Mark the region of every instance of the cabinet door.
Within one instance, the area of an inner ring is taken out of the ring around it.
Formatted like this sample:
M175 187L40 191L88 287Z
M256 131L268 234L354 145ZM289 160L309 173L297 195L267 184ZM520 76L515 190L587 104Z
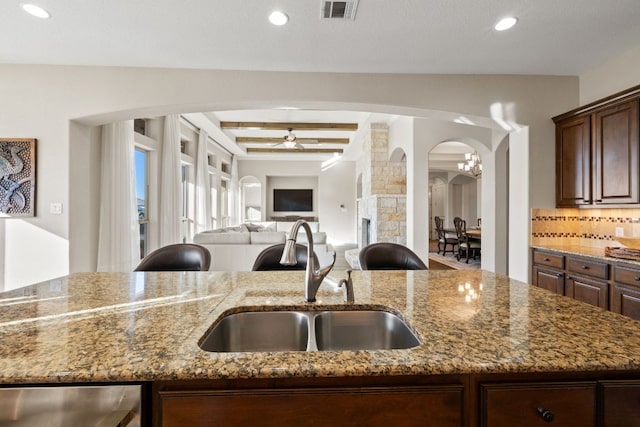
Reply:
M577 300L591 304L605 309L609 309L609 287L608 283L577 276L567 275L565 282L565 289L566 295Z
M638 119L638 99L624 104L617 105L595 113L595 204L624 204L640 202L639 151Z
M163 391L159 392L161 419L158 425L163 427L234 426L336 426L408 426L459 427L463 425L463 385L444 386L326 389L209 390L195 391Z
M595 382L571 382L569 383L520 383L498 384L481 384L482 427L541 426L545 425L585 427L595 426L596 408Z
M590 116L584 116L567 119L556 123L556 206L571 206L591 204L591 123Z
M640 421L640 381L601 381L603 417L602 425L608 427L632 427L637 426Z
M636 320L640 320L640 288L632 286L622 285L624 284L614 283L612 287L610 305L613 312L619 313L632 318Z
M533 284L539 287L559 294L564 296L564 273L561 271L545 268L537 266L533 266Z

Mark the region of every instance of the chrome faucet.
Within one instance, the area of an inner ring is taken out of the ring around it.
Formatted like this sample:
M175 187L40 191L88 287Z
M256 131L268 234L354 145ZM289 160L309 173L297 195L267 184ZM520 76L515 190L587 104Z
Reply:
M315 302L318 289L320 285L326 276L331 270L335 263L336 257L335 251L333 254L333 260L330 265L321 269L316 264L316 259L314 255L312 231L307 222L303 220L299 220L294 223L284 248L280 264L285 265L294 265L297 263L296 252L296 240L301 225L305 230L307 237L307 258L305 280L305 298L307 302Z

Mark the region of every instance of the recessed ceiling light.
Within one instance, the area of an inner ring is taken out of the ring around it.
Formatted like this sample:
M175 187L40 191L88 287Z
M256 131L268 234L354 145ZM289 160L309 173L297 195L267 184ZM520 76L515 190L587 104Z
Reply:
M518 19L514 17L507 17L502 19L494 26L495 30L499 31L503 31L509 29L515 25L517 23Z
M288 22L289 16L283 12L277 11L276 11L269 15L269 21L274 25L280 26L284 25Z
M28 13L36 17L45 19L50 17L50 13L41 7L33 4L21 4L22 8Z

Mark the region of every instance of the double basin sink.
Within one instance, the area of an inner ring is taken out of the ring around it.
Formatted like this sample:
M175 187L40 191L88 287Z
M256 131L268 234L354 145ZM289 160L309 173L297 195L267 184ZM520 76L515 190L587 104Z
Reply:
M334 310L320 311L292 310L290 311L250 311L226 315L217 321L211 330L201 338L199 345L203 350L213 352L262 352L285 351L331 351L354 350L401 349L415 347L421 343L415 334L400 317L388 311L380 310Z

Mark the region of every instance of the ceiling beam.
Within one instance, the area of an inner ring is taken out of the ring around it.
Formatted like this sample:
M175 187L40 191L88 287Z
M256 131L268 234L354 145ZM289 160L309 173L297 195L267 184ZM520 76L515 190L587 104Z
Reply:
M308 143L335 144L349 144L349 138L296 138L296 142L303 144ZM283 143L283 137L278 138L256 137L236 137L236 143Z
M258 130L286 130L291 129L300 131L304 130L321 131L355 131L359 128L357 123L310 123L278 122L240 122L222 121L219 126L223 129L249 129L247 128Z
M308 154L312 153L315 154L321 154L336 153L343 154L343 149L317 149L311 148L297 149L293 149L263 148L247 148L247 153L285 153Z

